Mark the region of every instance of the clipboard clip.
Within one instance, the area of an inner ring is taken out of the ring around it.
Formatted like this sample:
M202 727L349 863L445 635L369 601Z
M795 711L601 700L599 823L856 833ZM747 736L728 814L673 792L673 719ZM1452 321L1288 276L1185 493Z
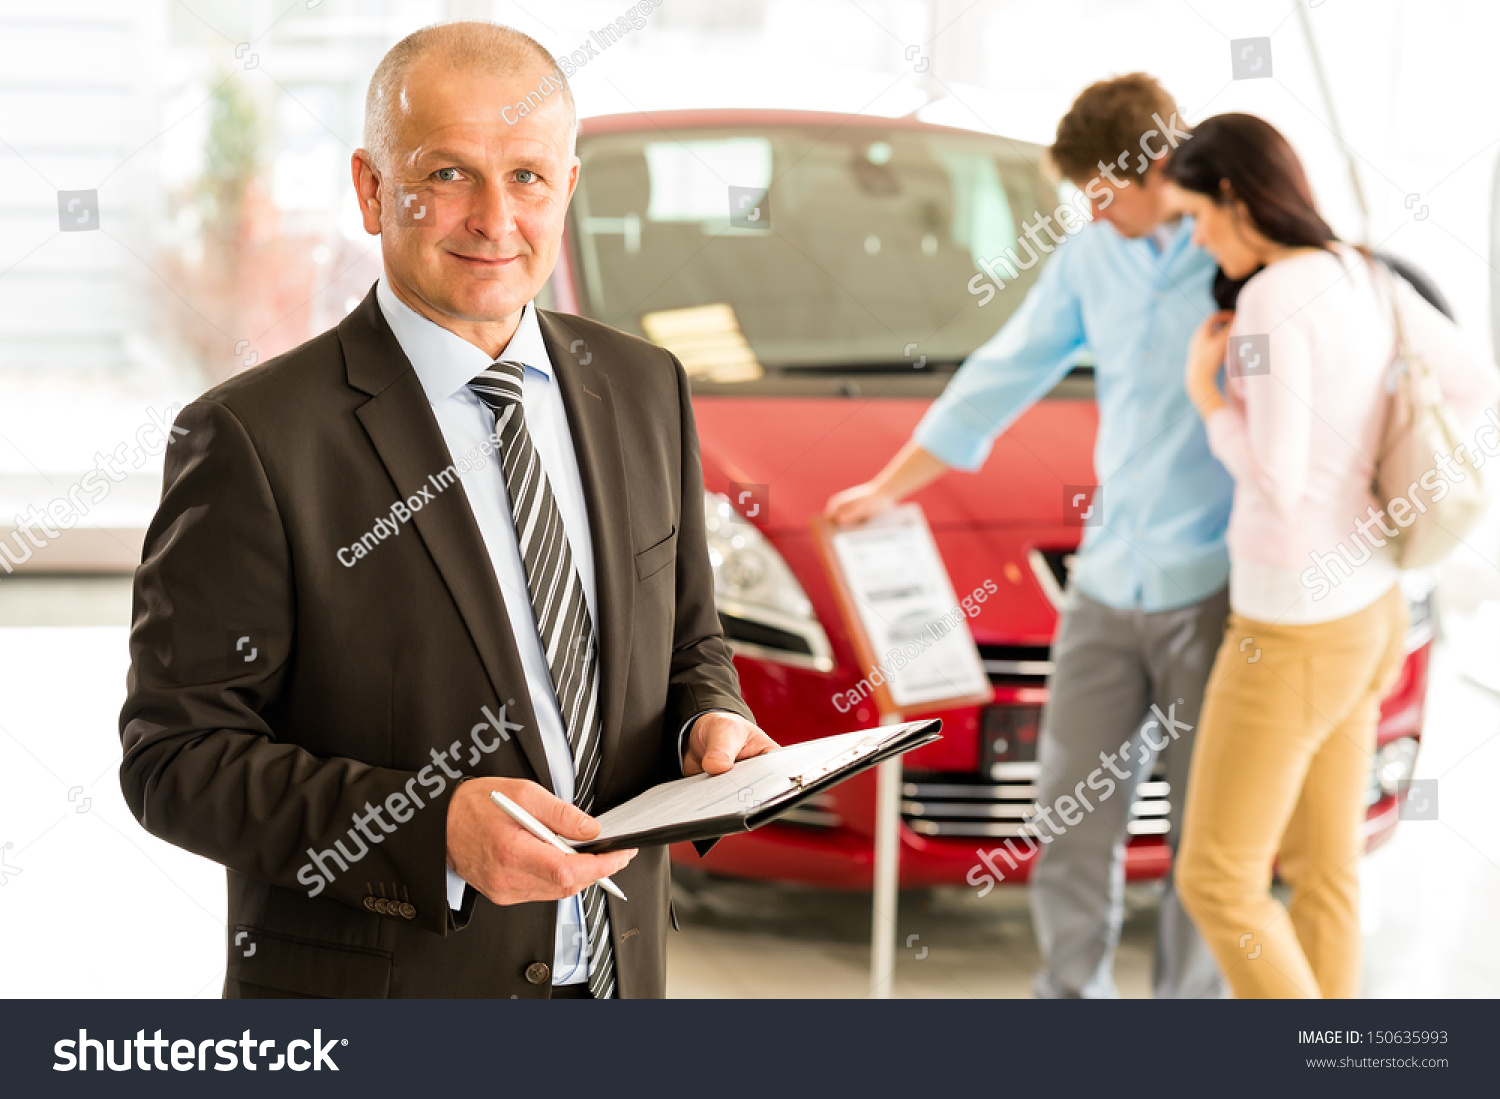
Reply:
M863 739L851 748L827 761L820 767L789 777L789 781L793 790L801 789L826 776L833 773L858 760L861 756L878 749L884 741L882 737L872 736Z

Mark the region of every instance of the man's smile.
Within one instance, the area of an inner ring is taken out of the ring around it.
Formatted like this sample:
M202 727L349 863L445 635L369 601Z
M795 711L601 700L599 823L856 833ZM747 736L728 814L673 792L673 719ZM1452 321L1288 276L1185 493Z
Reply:
M492 269L496 270L502 269L520 260L521 256L495 257L474 256L450 251L446 254L468 266L481 270Z

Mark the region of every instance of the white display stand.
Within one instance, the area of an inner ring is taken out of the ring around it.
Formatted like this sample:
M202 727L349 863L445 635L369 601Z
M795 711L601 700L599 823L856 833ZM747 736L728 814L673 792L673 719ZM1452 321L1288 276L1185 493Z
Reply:
M990 703L994 692L921 508L908 503L856 528L837 528L821 515L811 522L816 540L882 725L907 720L907 714ZM878 764L872 909L870 998L885 999L893 995L898 926L902 759L898 756Z

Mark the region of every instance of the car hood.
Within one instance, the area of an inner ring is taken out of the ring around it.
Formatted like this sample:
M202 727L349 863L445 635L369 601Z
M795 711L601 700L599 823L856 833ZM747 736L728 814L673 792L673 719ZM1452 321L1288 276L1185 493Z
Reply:
M707 488L734 496L732 485L763 485L768 517L759 523L770 533L804 531L832 494L873 477L909 438L931 401L925 399L698 396L694 403ZM1092 400L1047 399L1034 406L997 440L982 468L974 474L953 472L915 496L932 528L1058 528L1066 540L1075 541L1079 531L1066 528L1063 519L1064 486L1093 484L1092 449L1098 417Z

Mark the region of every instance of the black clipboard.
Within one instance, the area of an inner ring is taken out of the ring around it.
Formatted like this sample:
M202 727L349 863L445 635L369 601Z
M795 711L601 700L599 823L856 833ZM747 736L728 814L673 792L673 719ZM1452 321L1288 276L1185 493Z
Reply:
M791 783L789 788L742 811L672 823L588 842L572 843L575 849L584 853L599 853L630 848L712 840L725 836L751 831L773 820L817 794L885 760L940 739L941 719L908 722L898 727L879 727L868 731L873 738L884 730L889 734L883 743L844 762L837 759L808 773L787 776ZM661 789L657 787L639 796L646 797ZM693 781L682 779L664 785Z

